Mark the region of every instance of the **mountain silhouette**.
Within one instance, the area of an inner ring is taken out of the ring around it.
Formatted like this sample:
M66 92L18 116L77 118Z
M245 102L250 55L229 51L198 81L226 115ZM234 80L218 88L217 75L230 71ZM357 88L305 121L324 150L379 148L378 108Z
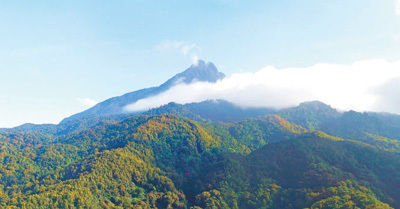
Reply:
M145 98L159 94L180 83L191 83L196 81L209 82L216 82L216 81L224 78L226 76L221 72L219 72L215 65L210 62L206 62L202 60L198 60L197 63L193 64L186 70L174 76L159 86L155 87L147 88L128 93L121 96L114 97L106 100L85 111L71 116L65 119L60 123L62 123L77 119L80 119L92 116L106 116L122 114L124 113L124 107L137 101Z

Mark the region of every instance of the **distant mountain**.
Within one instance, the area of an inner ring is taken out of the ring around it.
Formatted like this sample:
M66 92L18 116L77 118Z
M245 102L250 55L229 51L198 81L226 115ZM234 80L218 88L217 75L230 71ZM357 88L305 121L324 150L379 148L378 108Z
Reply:
M268 114L275 113L276 111L275 109L267 108L246 108L240 107L232 103L228 102L224 100L208 100L204 102L184 104L185 105L174 103L172 102L166 105L160 106L162 107L151 109L143 114L150 115L156 115L164 113L168 113L175 114L179 116L202 122L235 122L243 120L249 118L256 117Z
M296 107L280 110L277 114L284 118L290 122L300 125L311 130L318 130L323 131L331 135L346 138L360 140L366 142L377 139L387 141L398 139L400 139L400 116L398 115L385 113L365 112L348 111L344 112L340 112L326 104L318 101L311 102L305 102Z
M37 124L28 123L12 128L0 128L0 133L5 132L12 132L10 133L19 132L40 132L51 133L51 134L56 132L57 128L57 125L53 124Z
M175 114L179 116L201 122L235 123L244 120L247 127L247 132L257 133L251 129L257 127L257 123L269 117L273 114L288 122L299 125L309 130L319 130L327 133L333 136L356 140L382 147L382 148L400 150L400 116L395 114L364 112L364 113L352 111L340 112L330 106L319 101L304 102L298 106L279 110L267 108L242 108L223 100L217 100L213 101L208 101L197 103L192 103L184 105L173 103L156 108L142 114L153 115L168 113ZM257 136L251 137L247 136L249 140L255 137L259 142L268 141L266 138L261 139L262 133Z
M222 100L212 100L197 103L181 104L171 103L139 114L150 115L158 115L164 113L168 113L191 119L200 122L225 123L237 122L243 120L262 116L270 114L275 114L291 123L299 125L310 130L320 130L334 136L357 140L376 145L379 144L388 149L400 149L400 116L392 114L366 112L362 113L353 111L340 112L326 104L318 101L306 102L300 104L299 106L278 110L267 108L243 108L229 102ZM130 114L100 115L89 115L74 119L67 119L57 125L46 124L42 125L28 124L10 129L0 129L0 133L15 133L22 132L26 133L33 132L44 134L61 135L79 131L102 124L108 124L121 121L129 117L140 113L129 113Z
M229 122L237 122L249 118L263 116L263 115L275 113L276 109L264 108L243 108L229 102L222 100L210 100L202 102L185 104L170 103L157 108L154 108L145 112L130 113L110 115L88 115L81 118L71 119L67 119L57 125L51 124L44 124L40 125L34 124L25 124L14 128L4 129L0 129L0 133L26 133L33 132L45 134L61 135L84 130L95 126L117 122L121 121L127 118L138 114L149 115L158 115L164 113L173 114L200 122L214 122L218 123Z
M171 113L186 118L201 122L215 122L219 123L236 122L250 118L262 116L268 114L275 114L288 121L310 130L321 130L331 135L345 138L354 139L370 143L384 144L386 148L394 146L397 150L398 144L396 139L400 139L400 116L391 114L381 113L370 113L372 112L361 113L353 111L344 112L340 112L328 105L318 101L304 102L298 106L279 110L268 108L243 108L229 102L221 100L198 102L200 103L180 104L172 103L144 112L134 112L128 113L123 110L125 106L147 97L156 95L165 91L179 83L190 83L196 81L216 82L226 76L219 71L213 63L200 60L197 64L191 66L183 72L176 75L157 87L148 88L136 91L117 97L111 98L83 112L74 115L65 119L59 125L47 124L42 125L28 124L9 129L0 129L0 133L28 133L33 132L43 134L58 135L62 135L87 129L95 126L117 122L121 121L129 117L137 114L156 115L163 113Z
M323 122L333 120L341 116L341 113L334 109L330 106L319 101L311 101L309 102L304 102L299 105L300 106L283 109L279 111L279 115L294 123L298 124L306 128L313 130L318 130Z
M200 59L196 64L194 64L187 69L183 72L176 75L171 78L164 83L157 87L153 87L139 90L120 96L111 98L105 101L100 103L89 109L83 112L74 115L70 117L63 120L61 124L75 119L79 119L94 115L99 116L107 116L112 115L123 114L124 112L123 108L127 105L131 104L141 99L159 94L167 90L175 85L179 83L191 83L195 81L214 82L225 77L223 73L219 72L214 64L210 62L206 62Z
M30 132L34 132L58 135L70 133L71 132L83 130L87 128L106 123L120 121L130 116L137 114L138 113L128 113L123 110L125 106L133 103L141 99L159 94L180 83L191 83L196 81L215 82L226 77L223 73L219 71L213 63L200 60L195 64L191 65L188 69L174 76L158 87L147 88L128 93L121 96L111 98L104 101L87 110L64 119L58 125L54 124L32 124L28 123L14 128L0 128L0 133Z

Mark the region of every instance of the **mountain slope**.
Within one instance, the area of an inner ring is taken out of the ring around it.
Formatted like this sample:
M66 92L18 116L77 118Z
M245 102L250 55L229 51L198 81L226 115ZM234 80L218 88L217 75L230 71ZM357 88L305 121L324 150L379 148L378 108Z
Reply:
M145 208L185 208L185 196L177 190L174 184L181 186L187 173L194 174L198 172L198 165L202 155L221 145L221 141L212 137L207 129L192 121L172 115L161 115L157 116L139 116L127 119L120 123L104 125L67 136L61 136L48 145L15 147L25 141L10 143L6 141L0 143L2 150L0 172L0 206L13 206L27 208L84 208L107 208L141 206Z
M190 83L194 81L199 81L214 82L225 77L223 73L219 72L214 64L209 62L207 63L199 59L198 63L194 64L183 72L176 75L164 83L157 87L153 87L140 90L136 91L117 97L112 98L100 103L89 109L83 112L74 115L70 117L63 120L61 124L68 121L85 117L92 115L102 116L122 114L125 113L123 109L125 106L133 103L139 100L147 97L156 95L165 91L180 82L186 83Z
M194 64L184 71L174 76L158 87L147 88L128 93L121 96L111 98L104 101L87 110L64 119L58 125L52 124L24 124L20 126L12 128L0 128L0 133L32 132L36 132L44 134L60 135L83 130L94 126L122 120L138 113L129 113L124 111L124 107L141 99L159 94L167 90L178 83L190 83L196 81L213 82L222 79L226 76L219 71L213 63L200 60L195 64Z
M245 156L236 155L227 153L208 165L204 170L208 169L199 181L204 185L209 185L202 188L210 193L218 191L218 201L228 205L232 208L392 208L387 203L396 208L400 205L399 189L400 177L398 170L400 166L400 155L388 152L357 142L342 139L329 136L320 132L309 132L291 139L269 144ZM203 199L200 193L197 199Z
M158 115L163 113L172 114L198 121L205 122L237 122L248 118L261 116L267 114L276 112L276 110L268 108L243 108L223 100L217 100L213 101L209 100L203 102L184 104L169 103L169 104L140 113L141 114L150 115ZM4 129L0 129L0 133L28 133L32 132L44 134L61 135L81 131L99 125L121 121L132 116L139 114L137 113L128 113L126 114L119 114L103 116L104 115L88 115L81 118L71 119L67 119L58 125L48 124L39 125L33 124L26 124L14 128Z
M355 142L345 140L333 139L317 132L301 136L297 139L269 145L251 154L250 159L251 162L256 162L257 159L261 160L262 170L268 175L277 180L278 184L284 187L300 188L304 187L312 188L324 186L325 187L347 179L353 180L373 187L377 195L382 191L388 195L384 201L399 207L400 189L398 186L400 182L400 173L396 171L400 170L400 156L396 153L385 152L370 146Z
M371 144L386 144L382 146L388 149L395 149L399 150L400 144L400 116L394 114L367 112L359 112L353 111L339 112L328 105L317 101L312 102L305 102L296 107L279 110L276 114L293 123L298 124L310 130L319 130L331 135L349 139L359 140Z
M277 115L268 115L264 116L259 116L261 117L247 119L239 122L227 124L220 126L231 136L247 146L252 150L255 150L267 144L281 141L293 138L307 131L307 130L300 126L289 122L285 120Z
M341 113L331 107L330 106L319 101L312 101L308 102L304 102L295 107L288 108L280 110L278 114L282 117L292 122L302 126L308 129L314 130L318 130L321 128L321 124L327 121L335 120L337 118L341 116Z
M396 153L361 143L330 136L320 132L309 132L300 126L288 122L277 115L269 115L233 123L215 125L208 123L202 124L170 114L152 115L138 115L117 123L105 124L76 133L58 137L43 143L27 144L26 140L7 140L13 134L2 136L1 148L3 152L0 173L0 205L27 208L55 208L59 207L118 208L140 207L145 208L187 208L194 206L205 208L308 208L330 208L334 205L350 206L362 208L391 208L385 202L398 207L399 182L400 156Z

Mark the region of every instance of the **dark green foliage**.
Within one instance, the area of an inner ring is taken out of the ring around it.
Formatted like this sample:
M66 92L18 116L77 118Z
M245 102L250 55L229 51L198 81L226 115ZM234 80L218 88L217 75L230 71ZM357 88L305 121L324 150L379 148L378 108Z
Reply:
M393 151L400 151L399 147L400 131L400 116L391 114L381 113L360 112L350 111L341 113L327 105L316 101L301 104L297 107L285 109L278 112L277 114L289 121L293 123L298 124L311 130L319 130L334 136L362 141L369 144Z
M291 122L302 126L308 129L313 130L319 130L324 122L333 120L341 116L339 112L327 105L321 102L317 101L313 101L311 102L306 102L302 103L297 107L289 108L280 110L277 114Z
M294 137L299 134L306 131L303 127L290 123L287 121L276 115L267 115L267 116L250 119L245 120L237 123L229 124L224 127L232 136L249 147L253 150L261 147L269 143L271 143L289 139Z
M227 204L232 208L306 208L311 207L315 208L319 204L325 204L325 208L335 208L333 204L344 205L350 204L355 207L366 208L378 205L388 209L388 205L383 204L379 199L394 206L398 206L400 174L396 171L400 170L400 158L399 154L382 151L373 147L356 142L328 136L319 132L310 132L299 136L295 139L274 143L255 151L248 156L234 155L223 155L207 168L209 172L199 181L211 188L221 191ZM339 192L327 192L334 187L341 187ZM312 198L307 197L316 195Z

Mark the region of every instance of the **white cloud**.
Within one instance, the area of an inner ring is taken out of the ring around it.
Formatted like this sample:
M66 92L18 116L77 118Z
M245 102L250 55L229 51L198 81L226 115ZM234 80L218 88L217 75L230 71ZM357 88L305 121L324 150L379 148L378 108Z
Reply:
M197 45L193 43L189 43L184 41L168 40L166 41L165 41L156 46L156 49L159 51L164 52L172 49L173 50L179 50L183 55L187 55L191 52L198 49Z
M395 8L396 14L400 16L400 0L395 0Z
M377 106L381 107L379 108L388 112L400 113L400 83L400 77L397 77L387 82L376 89L376 94L379 96Z
M195 56L192 56L192 64L195 66L199 65L198 64L199 59L197 55L193 55Z
M88 98L79 98L75 99L81 104L87 107L91 107L96 105L98 102L95 100Z
M340 109L345 110L353 109L359 111L388 111L400 113L400 104L390 104L391 109L385 109L389 106L381 105L389 100L393 102L396 101L390 98L394 95L400 95L400 88L392 89L393 85L393 80L400 79L400 61L394 62L389 62L385 60L364 60L348 65L326 64L317 64L313 66L302 68L297 68L277 69L271 66L266 67L254 73L238 73L217 82L213 83L198 82L190 84L180 84L158 95L140 100L133 104L129 105L125 108L128 111L141 111L160 106L171 102L175 102L183 104L193 102L198 102L210 99L224 99L230 101L243 107L258 107L262 106L279 108L297 105L301 102L315 100L319 100Z

